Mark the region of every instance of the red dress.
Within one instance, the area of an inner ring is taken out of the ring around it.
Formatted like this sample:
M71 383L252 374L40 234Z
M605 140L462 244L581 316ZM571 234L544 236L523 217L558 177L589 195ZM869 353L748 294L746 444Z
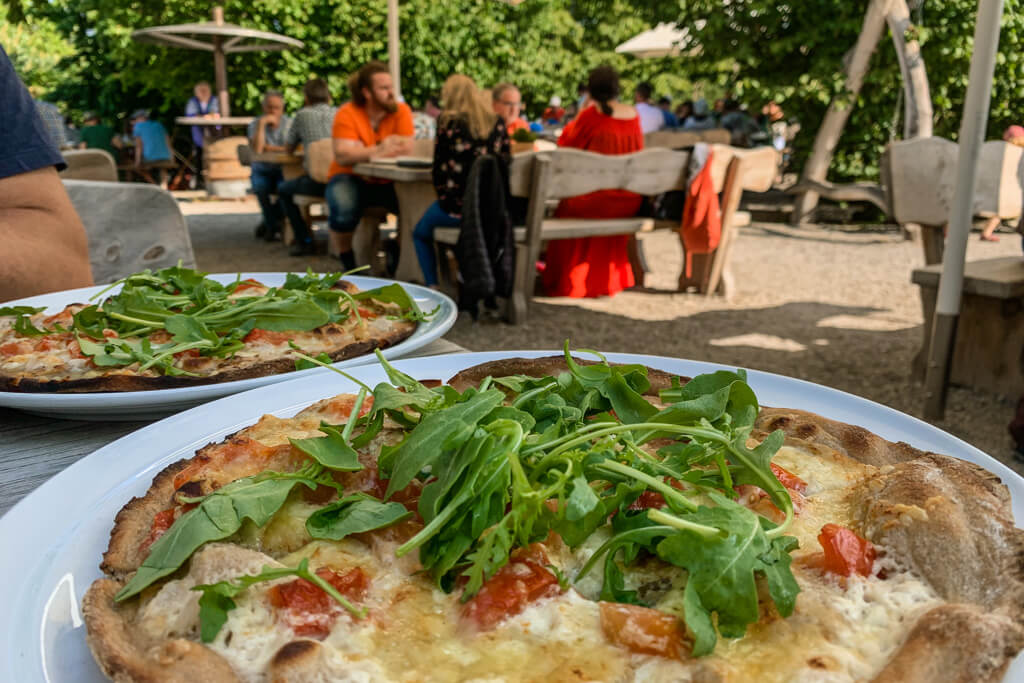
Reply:
M627 252L629 235L553 240L548 243L543 282L546 294L550 296L585 297L610 296L635 284ZM596 105L583 110L576 119L565 128L558 142L559 146L572 147L608 155L628 154L643 149L643 136L639 119L617 119L602 113ZM622 190L604 190L562 200L555 214L559 218L622 218L636 215L642 204L643 196Z
M627 233L609 237L549 241L544 276L544 291L549 296L586 297L610 296L635 285L627 251L630 239ZM640 118L616 119L605 115L595 106L590 106L566 127L558 141L559 146L574 147L604 155L624 155L643 150L643 132L640 128ZM560 218L624 218L637 215L644 198L623 189L603 189L590 194L562 200L554 216Z

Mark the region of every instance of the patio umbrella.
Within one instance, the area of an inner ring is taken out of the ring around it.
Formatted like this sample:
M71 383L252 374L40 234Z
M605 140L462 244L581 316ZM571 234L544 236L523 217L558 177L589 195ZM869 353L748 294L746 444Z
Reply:
M274 33L247 28L224 22L223 7L215 6L212 12L213 21L185 24L150 27L134 31L130 36L137 41L190 49L213 52L216 90L222 116L230 116L230 104L227 91L226 55L234 53L283 50L304 45L302 41Z
M941 419L944 415L949 371L960 310L966 247L972 220L972 202L975 192L978 163L987 123L1004 0L979 0L969 75L959 137L959 151L955 190L949 218L949 223L926 373L924 414L927 419Z
M674 24L668 23L659 23L655 28L644 31L616 47L614 52L622 54L630 54L642 58L652 58L670 56L676 56L681 54L681 45L685 45L689 39L689 31Z

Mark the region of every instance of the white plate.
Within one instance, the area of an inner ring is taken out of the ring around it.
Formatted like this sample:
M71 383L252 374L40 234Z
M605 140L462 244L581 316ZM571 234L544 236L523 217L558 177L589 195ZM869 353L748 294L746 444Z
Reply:
M117 511L132 497L144 494L155 474L172 462L192 455L197 448L255 422L265 412L287 417L321 398L356 389L351 382L325 369L315 369L312 375L219 400L168 418L126 436L80 460L38 488L0 519L0 606L0 681L41 681L87 683L104 681L87 648L79 608L84 591L100 574L98 567ZM974 447L919 420L861 398L807 382L751 370L749 380L763 404L811 410L828 417L864 427L888 439L907 442L921 449L953 455L982 465L1002 478L1010 489L1018 527L1024 516L1024 479ZM552 351L469 353L395 361L394 366L419 379L447 379L461 369L501 357L551 355ZM715 364L633 354L608 354L612 361L642 363L677 374L694 375L722 368ZM386 379L380 366L363 366L349 371L355 377L371 385ZM1018 657L1012 664L1005 681L1024 679L1024 658Z
M313 369L228 382L148 391L68 394L0 392L0 406L19 409L36 414L67 419L121 421L161 417L221 397L307 375ZM439 292L422 286L401 282L423 312L439 309L429 322L421 323L410 337L381 352L387 359L400 358L438 339L451 328L458 316L457 306L450 298ZM97 286L42 295L4 303L4 306L22 305L45 306L51 314L60 311L68 304L88 302L89 298L108 286ZM347 279L364 291L391 284L396 281L372 277L351 276ZM241 279L253 278L267 285L276 286L284 283L286 273L242 273ZM374 354L365 354L333 364L341 369L375 362ZM234 282L239 274L211 274L210 278L222 283Z

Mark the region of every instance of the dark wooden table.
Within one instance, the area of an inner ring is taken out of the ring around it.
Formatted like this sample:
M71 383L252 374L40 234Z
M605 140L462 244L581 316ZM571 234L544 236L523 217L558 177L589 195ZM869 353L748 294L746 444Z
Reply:
M80 421L41 417L8 408L0 408L0 516L26 495L50 478L83 457L121 437L156 421L150 420L126 422ZM464 348L442 338L406 356L408 358L464 352Z

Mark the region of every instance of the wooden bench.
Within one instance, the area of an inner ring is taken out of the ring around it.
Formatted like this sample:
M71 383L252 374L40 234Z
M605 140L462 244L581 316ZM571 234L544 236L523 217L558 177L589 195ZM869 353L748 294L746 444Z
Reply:
M1007 396L1018 396L1024 388L1024 270L1024 257L1005 257L965 263L962 301L949 378L951 383L980 389ZM924 316L923 345L913 362L914 375L923 380L931 341L938 286L942 268L940 263L913 270L912 282L919 285Z
M726 128L703 130L662 130L649 133L644 136L644 149L663 147L671 149L682 149L691 147L699 142L727 145L731 142L731 134Z
M690 153L663 148L648 149L631 155L611 156L561 148L550 152L516 155L510 166L510 191L513 196L529 198L525 225L516 229L516 270L514 290L509 307L509 320L514 323L525 321L536 278L535 264L545 240L628 234L632 236L629 255L637 284L643 287L646 271L642 242L643 236L656 229L678 229L678 222L657 222L645 217L606 219L550 218L545 213L549 202L605 189L622 189L649 196L686 188ZM775 174L776 154L771 148L741 150L723 145L712 145L712 174L715 190L722 193L722 237L718 248L711 254L693 255L694 277L680 276L679 287L696 286L701 293L710 294L725 290L727 258L734 238L733 216L744 188L763 192L770 187ZM453 246L458 242L459 228L438 228L435 232L435 244Z
M81 180L114 182L118 181L117 165L115 160L107 151L100 149L65 150L62 154L67 167L59 173L60 177L67 180Z

